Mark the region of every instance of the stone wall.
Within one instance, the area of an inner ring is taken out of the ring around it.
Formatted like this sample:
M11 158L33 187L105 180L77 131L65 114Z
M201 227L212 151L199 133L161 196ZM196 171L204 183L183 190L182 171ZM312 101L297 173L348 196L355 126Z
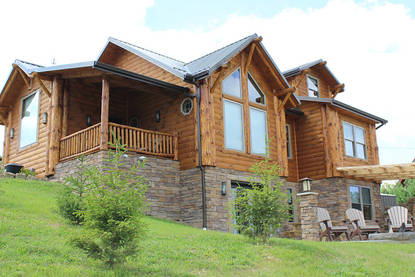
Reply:
M327 209L334 224L342 224L342 221L345 220L345 211L351 207L351 204L349 188L351 186L359 186L371 188L372 206L373 221L367 221L368 224L374 223L377 219L379 225L384 225L384 216L382 212L380 192L380 185L368 182L342 178L327 178L329 179L313 180L311 186L311 191L319 193L319 207L325 208Z

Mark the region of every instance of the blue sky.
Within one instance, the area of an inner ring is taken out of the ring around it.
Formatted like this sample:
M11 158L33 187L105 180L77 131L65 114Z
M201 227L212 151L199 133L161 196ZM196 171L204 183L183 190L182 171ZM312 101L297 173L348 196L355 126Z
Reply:
M281 0L254 0L256 1L249 0L235 1L213 0L206 1L200 0L177 0L173 1L169 0L155 0L154 5L148 8L145 23L154 30L177 29L177 30L194 28L207 30L224 23L227 17L231 14L248 16L253 15L260 17L273 17L277 13L285 9L291 9L296 8L305 10L310 9L318 9L327 4L328 0L297 0L293 1ZM401 4L410 9L410 13L415 16L415 0L406 0L402 1L396 0L388 1L377 1L378 3L391 2L389 3ZM362 3L367 1L356 1Z

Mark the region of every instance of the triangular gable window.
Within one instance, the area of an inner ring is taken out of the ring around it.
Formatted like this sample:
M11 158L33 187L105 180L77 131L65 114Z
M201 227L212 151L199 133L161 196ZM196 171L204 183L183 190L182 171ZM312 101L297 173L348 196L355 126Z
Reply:
M241 98L241 85L240 70L238 69L223 80L222 85L222 89L223 93L232 96L236 97Z
M265 96L264 94L259 88L252 76L248 73L248 97L250 102L256 103L260 104L265 105Z
M311 76L307 76L308 94L308 96L313 97L318 97L320 96L319 87L319 83L318 79Z

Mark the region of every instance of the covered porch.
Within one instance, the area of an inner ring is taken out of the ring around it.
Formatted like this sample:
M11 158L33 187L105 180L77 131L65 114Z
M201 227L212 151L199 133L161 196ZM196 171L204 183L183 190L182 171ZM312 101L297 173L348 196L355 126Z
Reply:
M172 159L179 160L179 134L185 122L189 120L181 113L181 103L187 98L194 102L193 97L188 88L179 86L104 64L95 64L71 70L66 69L61 72L58 67L56 71L43 74L45 79L49 73L53 79L51 95L50 131L50 146L48 150L48 175L54 174L58 163L96 152L108 150L117 138L125 147L128 151ZM61 73L59 78L55 77L57 73Z

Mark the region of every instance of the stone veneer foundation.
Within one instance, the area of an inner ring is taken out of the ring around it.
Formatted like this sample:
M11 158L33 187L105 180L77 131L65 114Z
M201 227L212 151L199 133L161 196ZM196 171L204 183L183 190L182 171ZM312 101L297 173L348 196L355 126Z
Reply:
M149 180L150 186L147 196L150 203L148 215L178 221L196 227L202 228L202 201L201 174L199 168L180 170L179 161L151 156L146 156L146 164L142 171L143 175ZM231 187L232 181L247 181L251 173L215 167L205 167L206 187L207 229L231 232L232 228L229 206L232 196ZM329 210L330 215L334 223L339 223L345 219L344 213L350 206L349 185L367 186L371 188L374 218L382 221L379 185L365 182L341 178L330 178L312 181L312 191L318 193L318 205ZM287 223L281 230L280 236L302 239L301 216L296 194L301 191L298 183L286 182L286 188L292 188L295 206L294 215L294 222ZM52 179L61 180L66 176L74 173L79 162L75 159L62 162L57 165L55 174ZM103 166L107 157L107 151L101 151L86 156L88 164L99 166ZM129 153L125 160L125 166L127 167L137 163L139 157L144 155ZM222 196L222 182L226 182L226 194Z

